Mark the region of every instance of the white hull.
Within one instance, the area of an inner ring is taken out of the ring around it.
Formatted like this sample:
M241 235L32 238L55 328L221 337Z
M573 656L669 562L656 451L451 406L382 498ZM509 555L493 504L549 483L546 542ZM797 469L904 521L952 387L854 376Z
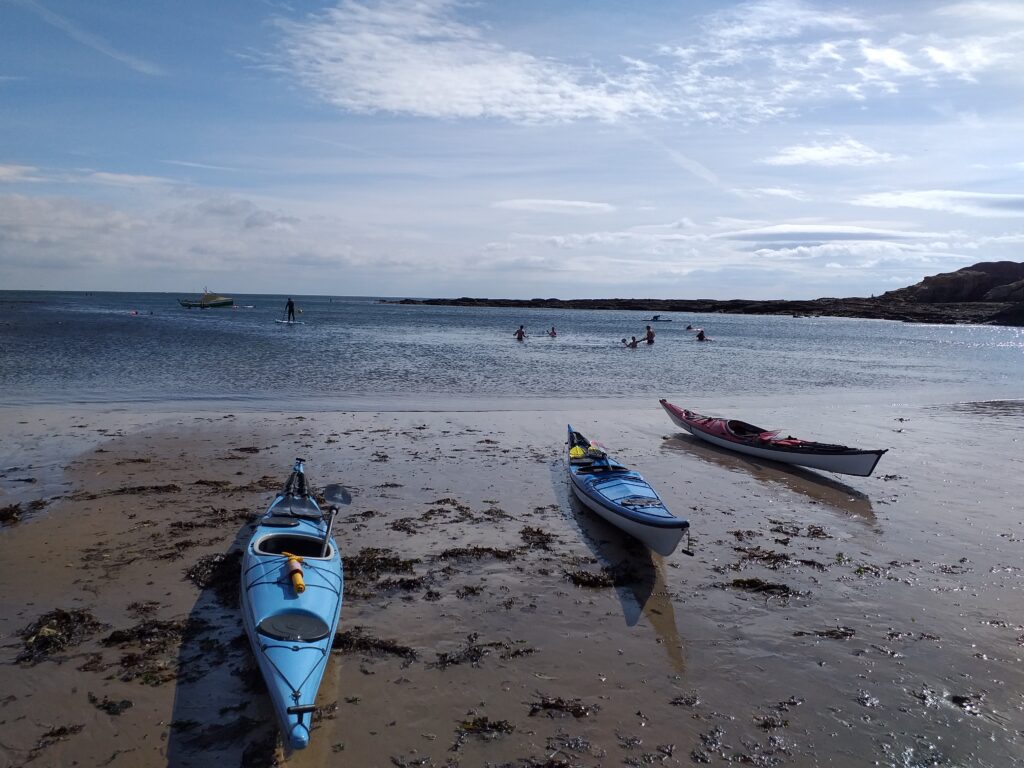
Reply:
M673 553L681 540L684 532L683 528L661 528L645 525L629 519L615 513L592 499L573 482L571 482L572 489L579 500L589 509L617 528L639 540L646 546L660 555L667 556Z
M673 418L675 422L690 432L693 436L720 447L760 458L843 474L866 476L871 474L880 457L875 453L841 454L812 454L766 449L727 440L711 435Z

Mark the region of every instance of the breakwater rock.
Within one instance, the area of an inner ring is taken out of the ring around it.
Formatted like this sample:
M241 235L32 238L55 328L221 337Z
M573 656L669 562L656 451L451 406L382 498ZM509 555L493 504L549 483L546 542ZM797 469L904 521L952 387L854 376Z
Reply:
M949 324L984 324L1024 326L1024 263L1008 262L983 262L954 272L927 277L918 284L870 298L822 298L810 300L780 300L642 299L631 298L577 299L538 298L525 300L492 298L404 299L385 303L461 306L566 309L609 309L665 315L672 312L807 316L827 316L892 320L907 322Z
M523 300L461 297L446 299L405 299L391 303L453 306L567 309L605 309L630 311L664 315L673 312L805 316L827 316L894 320L919 323L1024 325L1024 302L977 302L929 303L879 298L825 298L810 300L735 300L627 299L622 298L561 300L552 298Z

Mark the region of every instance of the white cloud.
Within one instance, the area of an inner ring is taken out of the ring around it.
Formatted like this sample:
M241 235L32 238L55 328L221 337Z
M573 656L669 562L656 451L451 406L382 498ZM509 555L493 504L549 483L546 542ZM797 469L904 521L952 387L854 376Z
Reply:
M511 199L492 203L491 208L545 213L568 214L588 214L613 212L616 208L610 204L581 201L538 199Z
M551 123L591 120L611 122L654 117L693 123L755 124L787 116L814 105L894 94L914 83L929 89L943 78L976 79L984 70L1020 68L1018 32L992 24L983 35L933 29L886 38L879 25L894 23L891 16L869 21L853 13L792 0L749 2L696 19L681 39L653 41L648 51L627 51L587 66L519 50L500 41L501 27L469 22L472 4L461 0L340 0L336 6L295 20L277 20L282 40L270 64L291 76L320 99L349 112L369 114L381 112L447 119L495 118L520 123ZM904 26L921 26L916 18Z
M734 190L736 194L746 197L760 198L769 197L790 199L803 202L809 200L809 197L804 193L798 190L774 187L761 187L763 188L743 189Z
M1024 194L1003 194L946 190L920 190L867 194L856 197L851 202L856 205L886 208L909 208L957 213L974 217L988 218L1024 216Z
M827 224L780 224L748 229L718 233L713 237L722 239L768 243L772 242L821 241L850 241L901 240L936 236L930 233L874 228L852 225Z
M707 33L721 40L736 43L762 42L785 38L795 38L809 31L865 31L869 25L860 18L839 12L831 12L807 3L791 0L766 0L768 1L743 3L734 8L712 14L706 27Z
M86 172L86 179L93 182L106 185L132 187L140 187L173 184L173 180L166 178L152 176L127 174L97 171Z
M906 54L894 48L888 47L875 47L862 40L861 51L868 65L873 65L903 76L914 76L921 75L924 71L910 63Z
M775 154L759 161L764 164L779 166L808 165L833 166L859 166L890 162L899 159L891 154L877 151L854 139L848 137L833 144L796 145L784 148Z
M37 167L9 164L7 165L0 165L0 183L6 182L10 183L35 180L33 174L37 171Z
M943 15L955 16L975 21L981 19L1002 23L1003 22L1024 24L1024 5L1018 2L991 2L984 0L969 2L956 3L939 8L936 12Z
M355 113L389 112L439 118L496 118L525 122L593 119L612 121L634 113L658 114L666 108L665 98L649 87L647 66L630 66L616 75L586 72L552 60L538 58L485 39L481 31L454 19L455 2L445 0L385 3L344 0L337 7L309 16L303 21L278 21L284 35L281 65L325 101Z

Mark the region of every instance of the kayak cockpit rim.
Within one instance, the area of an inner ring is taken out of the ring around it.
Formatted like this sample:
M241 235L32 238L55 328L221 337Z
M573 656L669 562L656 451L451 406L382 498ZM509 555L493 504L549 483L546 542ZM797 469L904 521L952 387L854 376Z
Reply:
M319 537L292 533L268 533L257 538L253 543L253 549L256 555L268 556L287 557L291 555L300 557L304 560L329 560L333 558L335 553L334 548L329 539L327 539L327 555L322 554L324 546L324 539Z

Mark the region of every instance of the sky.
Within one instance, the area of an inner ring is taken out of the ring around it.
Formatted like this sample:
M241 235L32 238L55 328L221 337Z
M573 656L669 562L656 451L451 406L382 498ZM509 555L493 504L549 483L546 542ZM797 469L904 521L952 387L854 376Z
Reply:
M0 289L101 290L441 297L813 298L875 295L981 261L1024 261L1024 1L1004 0L874 2L555 0L263 1L0 0Z

